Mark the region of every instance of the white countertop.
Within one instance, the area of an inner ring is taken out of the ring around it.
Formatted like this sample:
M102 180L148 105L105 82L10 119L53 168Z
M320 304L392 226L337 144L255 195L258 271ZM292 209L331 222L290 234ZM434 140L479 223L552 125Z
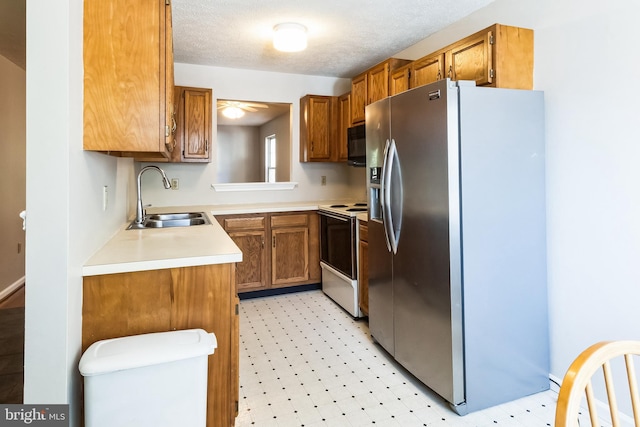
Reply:
M83 268L83 276L89 276L192 266L238 262L242 261L242 253L216 220L209 215L212 224L187 227L179 227L159 229L126 230L128 223L123 225L122 229L95 254L86 262ZM183 207L179 210L156 209L157 212L161 211L182 212L195 210Z
M327 201L223 205L182 206L168 207L150 207L147 213L186 212L206 212L212 224L187 227L133 230L125 230L129 223L123 224L121 230L89 259L83 267L83 276L89 276L192 266L238 262L242 261L242 253L212 215L218 215L298 211L317 210L319 205L344 202L341 200Z

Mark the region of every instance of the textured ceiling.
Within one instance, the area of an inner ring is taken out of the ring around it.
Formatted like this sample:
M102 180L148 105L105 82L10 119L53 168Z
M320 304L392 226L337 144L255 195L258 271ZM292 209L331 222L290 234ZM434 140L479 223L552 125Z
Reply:
M176 62L205 65L324 76L351 77L425 38L431 34L485 6L494 0L172 0L174 39L174 57ZM308 27L308 49L297 53L281 53L272 48L271 36L273 26L283 22L298 22Z
M342 77L351 77L406 48L489 3L494 0L172 0L175 62L302 74ZM25 69L25 0L0 0L0 54ZM274 24L291 21L301 23L307 27L309 41L307 50L296 53L282 53L274 50L271 43L271 34Z

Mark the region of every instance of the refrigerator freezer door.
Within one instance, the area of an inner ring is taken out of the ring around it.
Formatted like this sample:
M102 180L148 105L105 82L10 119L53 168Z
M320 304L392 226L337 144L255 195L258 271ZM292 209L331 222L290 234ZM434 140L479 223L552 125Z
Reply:
M369 246L369 326L372 337L393 356L394 352L393 319L392 256L387 246L384 226L382 221L383 209L374 209L383 197L376 198L377 190L381 191L382 186L368 181L369 203L368 242ZM374 168L383 168L385 143L390 137L389 106L389 97L366 106L367 171L371 171Z
M457 158L457 103L456 88L448 88L448 81L444 80L425 87L412 90L391 98L392 137L396 142L398 162L402 170L402 231L396 254L393 258L395 358L419 379L454 405L464 403L464 391L461 305L459 275L453 269L459 258L459 245L451 238L450 217L456 225L458 192L450 194L450 185L456 185L457 167L450 157ZM450 175L454 175L452 184Z

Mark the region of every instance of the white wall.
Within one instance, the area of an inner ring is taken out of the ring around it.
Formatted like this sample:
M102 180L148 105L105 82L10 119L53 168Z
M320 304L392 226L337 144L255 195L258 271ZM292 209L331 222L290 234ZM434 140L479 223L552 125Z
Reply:
M27 2L27 122L27 189L26 274L27 278L25 320L25 368L24 403L72 403L72 425L78 425L80 389L78 367L81 345L82 264L126 221L126 206L133 168L133 161L82 151L82 9L83 0L51 0L44 2ZM102 211L102 187L109 187L110 201L106 211Z
M260 144L259 128L254 126L230 126L224 125L217 127L217 143L216 158L219 160L217 169L216 182L228 183L233 182L258 182L264 180L261 164L262 157L261 153L264 149L264 144Z
M0 240L0 297L5 289L8 294L23 282L25 271L25 234L22 228L22 220L18 217L19 212L26 208L26 77L25 70L0 55L0 112L0 145L2 152L0 159L0 192L0 228L2 236Z
M535 89L544 90L546 109L548 286L549 290L551 345L551 371L554 376L562 378L571 361L586 347L601 340L640 339L640 309L640 271L637 267L640 257L640 136L638 128L640 112L640 55L635 47L640 40L640 26L636 23L640 12L640 3L634 0L615 0L604 2L592 0L497 0L490 5L400 54L416 58L496 22L531 28L535 31Z
M217 159L206 165L168 164L160 164L170 178L180 178L180 188L177 192L164 190L155 177L143 176L143 186L144 202L160 206L244 203L249 200L255 203L281 201L302 201L352 197L354 189L350 184L350 168L345 164L313 163L299 163L300 98L307 94L328 95L337 95L350 91L350 79L345 79L205 66L177 63L175 67L175 85L212 88L214 106L218 99L239 99L263 102L292 103L291 181L298 182L298 186L290 191L215 192L210 186L215 182L217 167ZM217 153L217 140L214 132L212 153ZM327 186L321 186L321 178L324 174L327 178ZM213 118L213 129L216 129L216 117L214 113Z
M291 147L291 112L284 114L266 123L260 127L260 139L263 148L262 150L263 156L261 160L263 166L265 163L265 147L264 142L268 136L275 135L276 139L276 181L281 182L290 181ZM263 171L263 180L265 178Z

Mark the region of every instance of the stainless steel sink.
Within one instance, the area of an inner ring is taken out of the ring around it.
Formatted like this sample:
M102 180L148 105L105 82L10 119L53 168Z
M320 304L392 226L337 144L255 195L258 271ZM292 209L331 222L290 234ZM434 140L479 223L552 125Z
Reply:
M190 213L179 213L151 214L147 216L142 223L138 223L134 220L126 229L164 228L177 227L186 227L210 224L210 221L204 212Z

